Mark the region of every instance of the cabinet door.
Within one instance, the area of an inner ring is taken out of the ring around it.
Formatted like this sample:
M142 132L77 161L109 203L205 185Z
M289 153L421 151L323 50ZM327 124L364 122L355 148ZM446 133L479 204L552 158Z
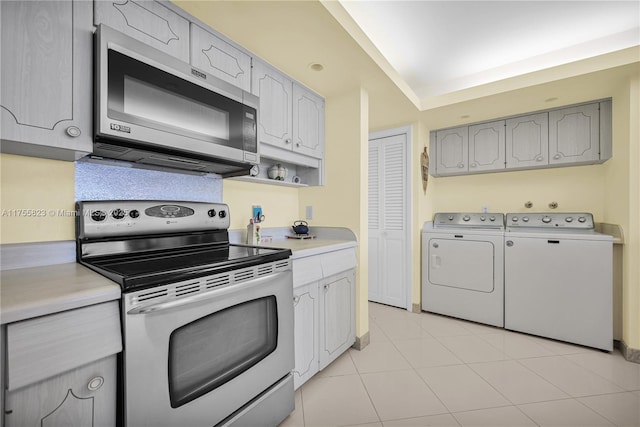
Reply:
M318 281L294 289L294 322L295 356L295 367L293 372L294 388L296 389L318 372L318 312L319 308L318 295Z
M437 132L436 139L436 171L438 175L449 175L465 173L468 171L468 126L456 128Z
M469 172L475 172L505 169L505 121L501 120L499 121L474 125L469 127Z
M114 426L116 421L116 356L114 355L35 384L7 392L4 419L7 427L37 426L48 427L61 426L59 427Z
M220 38L203 29L197 25L192 23L191 26L191 64L246 91L251 91L251 57Z
M549 113L550 130L549 135L549 164L592 163L599 159L599 103L551 111Z
M254 60L254 66L252 74L252 92L259 97L260 108L258 114L258 137L260 142L291 150L292 142L292 81L282 74L260 61Z
M355 268L346 272L335 275L325 279L321 282L320 293L321 304L320 309L321 314L320 331L320 369L323 369L355 343Z
M173 56L185 62L189 62L189 22L165 6L155 1L149 0L126 0L114 1L94 0L94 17L96 26L102 23L107 25L144 43Z
M541 113L532 115L513 118L506 120L506 168L526 168L543 166L548 164L548 149L549 145L548 118L548 113Z
M294 82L293 87L293 150L303 154L318 158L324 158L324 128L325 122L324 115L325 111L324 104L324 99Z
M1 135L3 152L66 160L75 160L91 152L92 148L92 40L91 3L82 1L1 1L1 60L2 64L1 83Z

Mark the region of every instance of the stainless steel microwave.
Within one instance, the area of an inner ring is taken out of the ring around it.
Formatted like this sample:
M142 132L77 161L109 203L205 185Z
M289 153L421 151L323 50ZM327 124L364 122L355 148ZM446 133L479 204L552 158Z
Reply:
M99 25L95 35L95 93L94 156L131 162L146 168L168 168L232 176L247 174L253 164L259 164L257 132L258 97L160 51L104 25Z

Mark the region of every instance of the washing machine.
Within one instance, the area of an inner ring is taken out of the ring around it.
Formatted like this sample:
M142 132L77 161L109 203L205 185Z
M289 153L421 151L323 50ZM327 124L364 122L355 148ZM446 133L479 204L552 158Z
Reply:
M500 327L504 326L504 291L503 282L504 240L504 213L435 213L433 221L426 222L423 227L422 236L422 310Z
M524 214L508 213L506 217L504 261L505 281L505 328L512 330L610 351L613 347L612 290L612 265L613 237L595 231L593 215L589 213L538 213Z

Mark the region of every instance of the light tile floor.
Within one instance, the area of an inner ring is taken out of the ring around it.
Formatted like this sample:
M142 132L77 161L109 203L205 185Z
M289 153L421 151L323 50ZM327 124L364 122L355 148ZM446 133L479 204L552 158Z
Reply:
M350 350L296 391L296 410L282 423L280 427L345 426L380 427L439 426L613 426L640 427L640 364L628 363L618 351L609 353L428 313L417 314L380 304L369 303L370 332L371 342L363 351Z

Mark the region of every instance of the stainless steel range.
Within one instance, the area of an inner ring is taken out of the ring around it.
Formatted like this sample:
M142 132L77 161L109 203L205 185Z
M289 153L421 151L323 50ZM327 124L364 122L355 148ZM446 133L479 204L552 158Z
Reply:
M123 292L121 307L124 345L121 367L123 418L126 427L161 426L278 425L294 408L292 372L294 364L291 254L289 250L229 244L229 208L223 204L194 202L136 201L90 201L77 203L77 257L79 262L120 284Z

